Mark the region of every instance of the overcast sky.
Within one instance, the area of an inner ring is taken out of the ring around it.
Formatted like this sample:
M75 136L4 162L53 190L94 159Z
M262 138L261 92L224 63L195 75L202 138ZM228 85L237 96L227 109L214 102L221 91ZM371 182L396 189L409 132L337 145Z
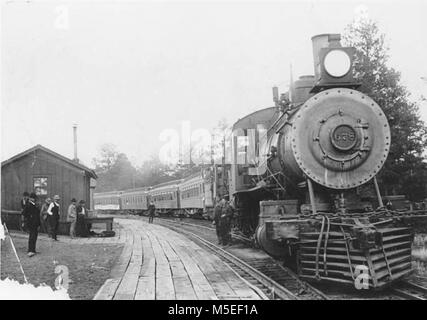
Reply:
M190 121L193 129L203 128L210 129L223 117L231 124L244 115L261 108L272 106L271 87L277 84L282 91L286 91L289 81L289 67L292 63L294 77L313 73L311 36L322 33L342 33L345 27L362 8L367 8L371 18L378 21L381 31L386 33L391 55L390 65L402 72L403 82L413 94L415 101L422 94L427 95L427 79L426 55L427 49L427 1L328 1L268 2L194 2L76 1L59 3L51 1L2 1L1 26L1 156L3 160L36 144L41 144L68 157L73 156L72 124L78 123L79 158L89 166L103 143L113 143L137 165L160 148L159 134L169 128L180 130L181 121ZM427 122L427 103L420 105L422 119Z

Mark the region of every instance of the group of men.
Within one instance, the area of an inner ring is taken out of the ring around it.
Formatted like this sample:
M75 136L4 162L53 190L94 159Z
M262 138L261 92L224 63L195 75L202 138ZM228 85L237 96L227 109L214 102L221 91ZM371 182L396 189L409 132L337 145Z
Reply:
M59 203L60 199L59 195L55 195L52 202L52 198L46 198L40 209L37 196L34 192L30 194L28 192L24 192L21 202L23 221L23 229L29 233L28 252L28 256L31 257L36 254L36 244L39 228L43 232L47 233L52 240L58 241L57 236L61 211ZM70 237L76 237L76 226L80 224L83 226L81 230L85 230L84 216L86 216L85 201L81 200L77 206L77 200L73 198L68 208L67 217L67 221L70 222Z
M86 232L84 232L86 226L84 220L85 214L86 216L85 201L81 199L77 205L77 201L74 197L71 201L71 203L68 208L67 215L67 222L70 222L70 237L75 239L76 235L76 230L78 225L79 226L79 230L83 233L80 235L86 235Z
M216 228L216 232L218 239L218 244L223 245L231 245L232 240L231 233L231 226L233 215L233 209L229 202L223 197L216 205L214 211L214 220L213 222Z

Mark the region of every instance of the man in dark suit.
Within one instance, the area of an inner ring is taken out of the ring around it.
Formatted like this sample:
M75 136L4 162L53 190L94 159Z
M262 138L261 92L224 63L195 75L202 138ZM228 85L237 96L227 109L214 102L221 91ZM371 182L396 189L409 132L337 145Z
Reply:
M222 239L223 245L231 245L232 241L231 230L231 224L233 216L233 209L228 201L225 201L222 210L221 219L221 223L223 227L222 235Z
M87 210L85 207L85 201L80 199L79 203L76 208L77 218L77 235L80 236L85 237L89 236L90 230L91 225L86 225L85 220L86 215L87 217Z
M37 197L35 193L31 193L23 211L25 222L26 227L29 233L28 252L28 256L31 257L36 254L36 243L38 235L38 229L40 225L40 210L36 204Z
M153 223L154 215L155 217L155 212L156 208L153 201L150 201L150 205L148 206L149 218L149 223Z
M218 198L216 202L216 205L214 209L214 215L213 224L215 225L217 238L218 238L218 244L221 245L222 243L222 231L220 223L221 216L222 212L223 202Z

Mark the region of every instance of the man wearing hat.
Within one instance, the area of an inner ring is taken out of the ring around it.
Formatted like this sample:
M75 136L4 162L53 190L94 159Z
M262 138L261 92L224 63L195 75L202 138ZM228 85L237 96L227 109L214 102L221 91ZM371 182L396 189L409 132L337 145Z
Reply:
M82 236L85 237L89 236L89 231L91 226L85 224L85 219L87 212L87 211L85 207L85 201L81 199L76 207L77 218L76 221L76 232L78 236Z
M220 225L222 212L223 202L219 199L221 198L217 197L216 206L215 204L214 213L213 225L215 225L217 237L218 239L218 244L221 245L222 243L222 238L223 238L222 234L221 223Z
M153 223L153 221L155 214L156 208L153 201L151 199L149 206L148 205L149 219L149 223Z
M60 198L59 195L55 195L47 211L48 215L48 223L50 227L52 239L58 242L57 237L57 232L59 224L60 211L60 207L59 202Z
M29 232L28 255L30 258L36 254L36 243L38 235L38 229L40 225L40 211L36 204L37 197L35 193L31 193L23 211L24 218Z
M231 245L231 223L233 215L233 211L231 207L229 202L227 201L225 197L222 200L222 209L220 219L220 221L222 232L221 231L222 237L222 244L225 245Z
M71 201L71 203L68 208L67 217L67 222L71 222L70 229L70 237L73 238L76 236L76 225L77 217L76 206L76 202L77 202L75 198L74 197Z

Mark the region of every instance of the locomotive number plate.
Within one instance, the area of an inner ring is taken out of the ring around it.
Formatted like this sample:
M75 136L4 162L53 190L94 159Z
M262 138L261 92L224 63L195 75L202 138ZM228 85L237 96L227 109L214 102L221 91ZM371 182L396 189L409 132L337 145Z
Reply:
M355 144L357 139L355 130L349 125L343 124L338 126L333 130L332 137L332 143L337 149L342 150L349 150L354 147Z

